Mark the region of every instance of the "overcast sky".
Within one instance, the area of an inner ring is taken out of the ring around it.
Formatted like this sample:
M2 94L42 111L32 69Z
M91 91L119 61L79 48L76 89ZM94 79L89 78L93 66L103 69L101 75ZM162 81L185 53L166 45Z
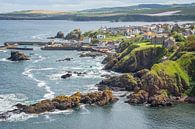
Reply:
M153 3L170 4L189 3L195 2L195 0L0 0L0 12L9 12L21 10L40 10L38 9L47 10L60 10L67 11L78 10L94 8L107 7L126 6L128 6L138 4L146 4Z

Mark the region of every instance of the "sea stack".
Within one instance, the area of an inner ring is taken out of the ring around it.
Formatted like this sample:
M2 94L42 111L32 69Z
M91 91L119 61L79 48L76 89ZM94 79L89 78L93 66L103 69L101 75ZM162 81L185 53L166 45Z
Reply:
M8 58L6 59L13 61L19 61L26 60L30 60L29 56L25 55L25 54L18 51L11 51L11 56Z

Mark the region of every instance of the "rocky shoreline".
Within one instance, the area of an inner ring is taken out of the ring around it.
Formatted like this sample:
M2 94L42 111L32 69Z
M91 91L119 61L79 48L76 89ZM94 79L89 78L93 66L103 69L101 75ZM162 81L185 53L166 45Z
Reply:
M74 109L79 107L79 105L83 104L92 105L103 106L114 103L119 100L118 99L116 96L114 96L111 90L106 90L102 91L83 94L79 92L78 92L70 96L57 96L54 98L50 100L49 99L40 101L34 104L29 105L25 105L21 104L20 103L15 105L16 109L0 114L0 119L6 119L10 117L10 113L18 114L23 112L27 114L39 114L47 112L52 112L56 110L61 110Z
M130 95L126 96L127 100L124 102L131 104L148 104L152 107L171 106L175 103L186 102L190 103L194 103L194 96L195 90L194 90L195 64L195 56L194 49L193 45L186 42L185 46L180 46L172 56L170 59L163 60L163 58L169 51L161 46L147 45L143 47L143 45L131 45L121 52L114 55L109 56L104 59L102 63L106 65L104 69L111 70L122 73L124 75L111 77L101 81L97 86L99 90L110 89L116 91L125 91L132 92Z

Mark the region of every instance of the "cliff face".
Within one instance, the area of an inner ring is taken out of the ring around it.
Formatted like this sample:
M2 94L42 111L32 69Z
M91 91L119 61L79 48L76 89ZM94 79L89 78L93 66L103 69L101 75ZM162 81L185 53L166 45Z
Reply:
M163 56L166 52L166 51L163 47L159 46L151 45L146 45L142 46L136 45L130 45L128 48L121 53L119 55L117 58L113 58L110 62L109 61L105 67L105 69L111 69L118 72L135 72L145 68L149 68L154 65L153 64L157 63L161 60Z
M195 62L195 53L189 53L185 54L180 58L176 61L170 61L170 60L157 64L156 64L148 71L144 73L140 71L134 75L140 79L142 85L141 85L140 89L136 91L128 97L130 99L126 102L133 103L145 103L145 102L150 104L153 106L165 105L169 105L172 100L173 102L173 99L169 99L172 97L170 96L177 97L181 97L184 95L188 95L193 96L194 94L194 84Z
M125 75L111 77L102 81L98 84L97 83L96 87L97 85L99 90L111 89L115 91L131 91L135 89L135 87L139 86L138 85L138 84L137 80L132 76L133 75L129 73L127 74L123 74Z
M186 43L179 47L176 52L171 54L171 58L163 62L162 57L170 54L170 51L167 55L167 50L159 45L152 45L147 43L135 44L130 44L129 47L124 50L116 56L106 61L108 62L104 68L122 72L129 73L133 72L129 78L125 77L126 74L117 77L113 77L102 81L100 84L105 85L110 89L114 89L123 87L132 87L127 91L134 91L128 98L127 103L135 103L140 104L147 103L153 106L161 106L172 105L172 102L177 101L181 98L185 96L195 96L195 54L194 50L195 36L192 42L192 37L190 37Z

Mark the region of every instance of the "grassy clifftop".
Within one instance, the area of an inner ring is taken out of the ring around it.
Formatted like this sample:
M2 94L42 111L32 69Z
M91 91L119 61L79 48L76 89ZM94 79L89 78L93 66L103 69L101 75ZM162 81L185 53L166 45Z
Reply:
M159 62L166 52L166 49L164 48L160 45L155 45L148 43L141 43L137 44L132 44L121 53L118 56L116 63L112 64L112 66L108 63L106 67L105 65L106 69L108 65L112 70L116 71L125 72L135 72L144 68L149 68L154 64Z

